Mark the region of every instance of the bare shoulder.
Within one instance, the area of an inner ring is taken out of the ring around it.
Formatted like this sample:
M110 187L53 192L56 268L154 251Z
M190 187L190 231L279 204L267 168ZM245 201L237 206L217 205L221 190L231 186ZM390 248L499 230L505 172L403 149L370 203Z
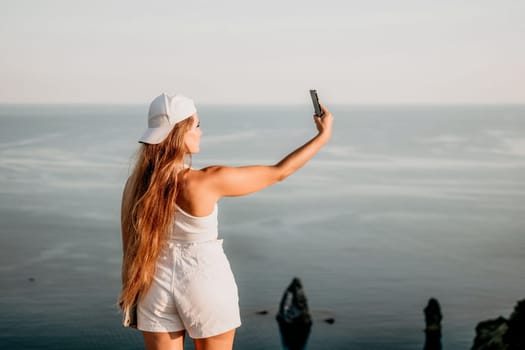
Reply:
M193 169L193 168L185 170L181 175L179 181L185 186L193 187L194 186L200 186L205 185L206 182L211 180L213 176L215 176L219 170L223 166L211 166L206 168L198 169Z
M200 169L196 170L192 169L191 173L188 173L193 181L195 181L202 185L210 184L211 183L222 180L231 176L233 176L243 167L236 167L221 165L213 165Z
M219 199L214 192L210 190L209 179L209 174L203 169L188 169L179 174L178 185L177 205L190 214L196 216L204 216L210 213L218 200Z
M217 176L228 176L228 173L231 173L235 171L236 167L221 165L213 165L201 169L199 170L201 173L204 180L205 181L211 181L216 180Z
M215 166L210 166L200 169L189 169L183 172L179 179L179 184L181 185L181 189L186 192L190 192L193 194L198 194L199 197L213 193L213 183L217 181L217 177L223 175L231 167L227 167L219 165L213 165Z
M177 175L177 181L179 189L179 191L183 190L187 191L191 191L192 188L199 184L200 181L202 181L201 175L201 171L200 170L190 169L186 169L182 171Z

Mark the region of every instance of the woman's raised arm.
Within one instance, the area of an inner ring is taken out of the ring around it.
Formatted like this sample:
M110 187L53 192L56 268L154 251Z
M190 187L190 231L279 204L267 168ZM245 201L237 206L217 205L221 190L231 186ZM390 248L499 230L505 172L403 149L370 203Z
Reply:
M203 169L206 187L217 199L226 196L240 196L249 194L263 189L279 181L283 180L303 166L327 143L331 136L333 120L333 116L322 105L321 107L324 113L323 117L314 116L315 123L319 133L309 141L285 157L275 165L265 166L261 165L237 167L214 166Z

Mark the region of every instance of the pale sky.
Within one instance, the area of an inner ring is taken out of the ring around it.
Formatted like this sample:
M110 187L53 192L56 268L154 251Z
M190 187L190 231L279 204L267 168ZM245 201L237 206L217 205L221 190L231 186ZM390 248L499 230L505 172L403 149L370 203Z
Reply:
M0 0L0 103L147 103L161 92L182 93L195 99L197 103L303 103L309 98L308 89L315 87L324 103L525 103L525 0L431 1L419 0L317 1L248 1L152 1Z

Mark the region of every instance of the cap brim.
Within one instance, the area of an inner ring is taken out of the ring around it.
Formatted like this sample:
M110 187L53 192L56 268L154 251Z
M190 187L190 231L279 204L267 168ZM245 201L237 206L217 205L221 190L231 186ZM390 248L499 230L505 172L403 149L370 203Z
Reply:
M172 129L173 125L168 126L170 127L152 128L148 128L139 140L138 142L150 144L158 144L162 142L168 135Z

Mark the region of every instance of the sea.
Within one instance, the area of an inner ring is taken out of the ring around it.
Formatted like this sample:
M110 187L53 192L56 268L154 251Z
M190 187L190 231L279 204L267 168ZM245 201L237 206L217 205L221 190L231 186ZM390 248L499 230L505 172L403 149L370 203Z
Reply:
M471 349L478 321L510 315L517 301L525 297L525 105L327 105L335 118L332 139L310 162L287 179L257 193L242 197L224 198L219 201L219 230L239 288L242 325L236 332L234 350L282 349L276 315L283 292L295 276L301 280L313 321L306 349L374 349L405 350L424 348L424 308L431 297L441 304L443 350ZM141 332L122 327L116 303L120 288L121 240L119 223L121 194L139 148L137 140L147 125L147 105L1 105L0 112L0 349L143 349ZM315 135L311 106L306 105L204 105L198 107L203 133L200 153L192 156L192 167L274 164ZM186 338L186 349L194 349L190 338Z

